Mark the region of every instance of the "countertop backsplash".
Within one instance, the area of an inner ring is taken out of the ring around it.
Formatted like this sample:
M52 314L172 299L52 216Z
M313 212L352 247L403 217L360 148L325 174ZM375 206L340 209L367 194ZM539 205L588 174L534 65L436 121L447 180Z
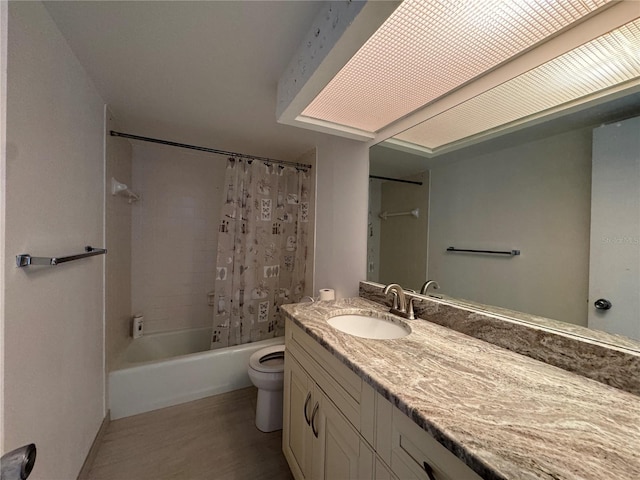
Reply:
M500 315L476 310L471 307L453 305L444 300L426 297L414 304L416 318L421 318L495 345L631 393L640 396L640 353L624 347L624 341L615 346L606 343L612 336L603 332L588 330L589 338L577 337L576 327L569 330L559 331L551 329L560 322L535 317L535 322L526 323L520 318L523 314L514 312L511 319L508 310L500 309ZM382 286L371 282L359 282L359 296L390 307L393 295L384 295Z

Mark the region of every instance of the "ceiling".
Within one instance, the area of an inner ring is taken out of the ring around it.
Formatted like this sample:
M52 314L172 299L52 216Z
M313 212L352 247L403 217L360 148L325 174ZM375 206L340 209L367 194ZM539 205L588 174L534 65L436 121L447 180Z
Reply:
M277 82L308 30L323 2L305 1L109 2L80 1L68 2L47 2L47 9L114 115L120 130L128 133L244 153L293 160L313 147L324 134L279 124L275 116Z

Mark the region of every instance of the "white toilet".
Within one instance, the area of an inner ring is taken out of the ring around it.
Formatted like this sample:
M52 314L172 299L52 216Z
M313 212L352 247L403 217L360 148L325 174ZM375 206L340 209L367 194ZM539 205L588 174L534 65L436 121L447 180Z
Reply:
M256 427L263 432L269 432L282 429L283 405L284 363L284 355L285 345L281 344L264 348L252 354L249 360L248 374L252 382L258 389L256 413Z

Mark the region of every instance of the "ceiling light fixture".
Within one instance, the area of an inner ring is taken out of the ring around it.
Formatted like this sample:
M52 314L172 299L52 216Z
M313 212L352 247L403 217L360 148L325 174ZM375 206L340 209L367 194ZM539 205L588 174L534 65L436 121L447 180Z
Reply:
M521 122L533 116L578 102L586 102L594 95L621 85L640 84L640 18L596 39L439 114L395 136L394 139L423 147L432 152L444 146L491 130L508 128L513 122Z
M610 0L475 0L453 1L405 0L379 29L310 104L302 111L302 116L370 132L375 132L522 53L606 5Z

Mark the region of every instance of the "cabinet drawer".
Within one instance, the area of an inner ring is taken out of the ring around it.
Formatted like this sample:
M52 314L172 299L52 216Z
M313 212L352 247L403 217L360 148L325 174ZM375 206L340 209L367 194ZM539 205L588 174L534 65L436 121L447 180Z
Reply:
M433 477L437 480L481 480L481 478L463 462L433 438L399 410L394 407L392 417L392 423L391 468L399 478L429 480L429 476L426 471L425 462L432 469Z
M361 378L343 364L329 352L291 321L287 318L285 339L288 354L292 354L296 359L308 372L317 384L335 404L352 425L371 443L373 435L373 418L369 419L368 416L373 417L374 392L368 385L364 384Z

